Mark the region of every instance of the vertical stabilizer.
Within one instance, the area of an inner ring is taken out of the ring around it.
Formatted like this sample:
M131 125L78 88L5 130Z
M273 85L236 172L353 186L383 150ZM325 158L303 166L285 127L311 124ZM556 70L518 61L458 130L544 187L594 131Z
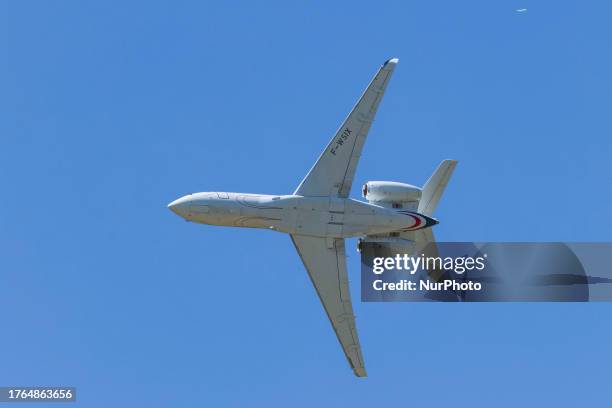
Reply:
M431 216L435 210L453 172L457 164L457 160L444 160L438 167L423 187L421 198L418 208L418 212L427 216Z

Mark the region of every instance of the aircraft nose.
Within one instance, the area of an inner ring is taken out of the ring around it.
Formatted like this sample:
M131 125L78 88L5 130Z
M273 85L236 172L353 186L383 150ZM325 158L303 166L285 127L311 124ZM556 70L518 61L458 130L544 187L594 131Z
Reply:
M180 198L169 203L167 207L176 214L184 218L188 216L190 204L190 196L185 196Z

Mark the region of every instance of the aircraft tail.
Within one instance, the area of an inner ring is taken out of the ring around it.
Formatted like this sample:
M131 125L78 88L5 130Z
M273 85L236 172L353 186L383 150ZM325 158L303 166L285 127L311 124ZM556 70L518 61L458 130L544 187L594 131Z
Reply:
M434 233L432 228L424 228L414 231L403 231L398 235L390 237L370 236L358 241L358 251L372 251L370 256L392 257L401 252L413 254L423 254L429 257L439 257L439 252ZM421 190L420 199L408 202L410 210L416 209L421 214L431 218L436 209L443 193L457 164L457 160L443 160ZM446 275L444 270L434 268L426 271L430 278L438 282ZM367 242L377 244L368 246L363 244Z
M457 160L443 160L423 187L422 191L421 200L419 201L418 212L426 215L431 216L437 207L441 197L457 164ZM415 231L414 241L419 251L427 252L428 256L438 257L439 253L438 249L432 228ZM436 282L440 281L444 275L444 271L435 268L427 271L428 275Z
M420 201L418 207L418 212L427 216L431 216L437 207L440 199L457 164L457 160L444 160L441 163L423 187Z

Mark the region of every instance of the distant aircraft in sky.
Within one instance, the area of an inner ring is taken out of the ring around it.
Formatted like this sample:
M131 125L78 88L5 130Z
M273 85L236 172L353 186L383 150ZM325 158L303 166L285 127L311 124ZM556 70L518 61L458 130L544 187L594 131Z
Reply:
M349 195L356 170L369 129L398 60L394 57L383 64L355 106L292 195L270 195L224 192L205 192L190 194L173 201L167 207L186 220L202 224L269 229L289 234L316 290L351 367L357 376L366 377L366 371L356 327L349 289L344 238L363 237L359 242L379 242L384 245L426 243L434 240L431 228L439 222L431 217L457 163L452 160L444 160L422 189L408 184L379 181L367 182L362 190L367 202L350 199Z
M519 9L516 9L516 12L522 13L527 11L527 8L523 8Z

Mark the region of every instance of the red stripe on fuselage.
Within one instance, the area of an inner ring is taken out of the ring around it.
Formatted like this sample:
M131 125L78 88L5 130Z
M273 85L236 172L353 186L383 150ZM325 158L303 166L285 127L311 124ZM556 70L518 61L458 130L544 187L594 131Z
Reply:
M411 214L407 214L411 217L416 221L416 224L408 228L410 229L414 229L418 228L421 224L422 222L421 218Z

